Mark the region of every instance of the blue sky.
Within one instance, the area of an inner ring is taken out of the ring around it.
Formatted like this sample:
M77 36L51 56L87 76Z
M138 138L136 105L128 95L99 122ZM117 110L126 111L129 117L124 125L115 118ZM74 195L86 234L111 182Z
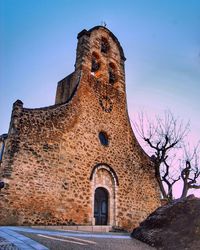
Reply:
M153 115L161 113L166 109L170 109L176 116L191 121L191 140L196 143L200 138L200 27L200 1L189 0L137 0L126 0L122 1L116 0L99 1L83 0L0 0L0 7L0 122L0 134L7 132L12 108L12 103L19 98L24 102L24 107L40 107L54 104L57 82L73 71L75 59L75 53L77 41L76 36L83 29L89 29L94 26L100 25L102 21L106 22L108 27L118 38L124 50L126 58L126 82L129 113L132 120L134 120L138 112L142 109Z
M170 108L173 112L186 120L191 119L192 129L198 138L200 129L199 120L200 72L200 1L160 1L156 0L136 1L104 1L96 2L89 0L82 1L62 0L28 0L0 0L1 8L0 18L1 24L0 59L0 114L1 120L0 133L7 132L12 104L17 99L21 99L26 107L34 107L47 106L53 103L57 82L72 71L74 66L77 33L84 28L88 29L105 21L108 27L119 39L124 49L127 58L126 67L127 90L130 115L134 118L135 113L140 109L149 110L156 113L160 112L164 109Z

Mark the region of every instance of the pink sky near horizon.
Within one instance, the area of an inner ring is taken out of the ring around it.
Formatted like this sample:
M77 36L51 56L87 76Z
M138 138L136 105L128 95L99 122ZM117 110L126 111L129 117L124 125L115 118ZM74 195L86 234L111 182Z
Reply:
M149 109L148 108L148 112L143 109L140 110L140 111L136 113L133 117L130 115L130 120L133 130L134 133L138 141L146 153L150 156L154 154L154 150L150 149L149 147L144 141L138 133L136 128L135 127L134 123L138 124L139 126L139 122L138 115L142 112L144 115L144 117L147 117L156 125L155 116L159 114L154 112L156 111L149 111ZM194 147L198 144L199 140L196 140L195 135L196 134L189 131L189 133L184 140L187 146L188 141L190 144L188 150L191 152L193 152ZM175 172L180 173L180 160L182 160L184 156L184 150L180 149L175 151L176 153L176 157L173 162L175 161L174 165L173 163L173 168ZM175 198L179 198L181 196L183 188L183 181L181 180L174 185L173 189L173 193ZM197 197L199 197L200 199L200 189L189 189L188 194L188 195L193 194ZM148 123L146 119L144 118L144 130L145 132L148 127ZM159 116L160 118L164 116L164 110L162 114L160 111ZM181 118L177 116L178 120L178 125L180 121L181 123ZM184 168L184 161L181 166L182 167ZM184 125L187 125L185 124L189 121L185 121ZM200 152L200 148L199 146L199 151L197 152Z

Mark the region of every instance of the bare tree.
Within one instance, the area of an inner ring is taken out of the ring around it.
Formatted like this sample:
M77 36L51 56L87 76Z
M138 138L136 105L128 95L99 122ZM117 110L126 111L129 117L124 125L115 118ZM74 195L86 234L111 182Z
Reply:
M185 153L185 156L183 161L183 165L180 170L181 170L180 176L183 182L183 188L181 198L186 197L189 190L190 189L200 189L200 172L199 153L199 144L197 144L197 145L193 150L191 155L191 150L185 147L184 149Z
M166 111L163 117L157 116L154 121L149 120L147 116L144 117L144 113L142 111L138 116L138 122L134 122L133 124L137 132L144 141L148 148L148 152L152 154L151 158L154 162L155 170L155 175L157 180L163 197L169 200L173 200L173 193L172 189L174 184L181 179L180 172L178 174L176 170L173 166L172 161L175 157L175 151L182 148L184 140L189 131L189 122L185 125L169 111ZM182 176L185 176L184 172Z
M172 158L172 160L170 162L166 160L165 159L163 163L161 163L161 170L160 168L161 174L161 179L162 183L166 184L166 196L163 198L167 198L169 200L173 200L173 190L174 184L180 180L180 174L178 173L176 168L171 166L174 166L173 161L173 160L177 158ZM172 157L176 157L175 155ZM167 159L169 159L168 157Z

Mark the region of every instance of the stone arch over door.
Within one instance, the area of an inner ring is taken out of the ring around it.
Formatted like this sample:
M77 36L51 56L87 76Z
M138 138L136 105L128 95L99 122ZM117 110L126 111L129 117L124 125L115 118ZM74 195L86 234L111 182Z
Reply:
M96 222L95 217L95 213L94 209L95 203L95 191L100 188L101 188L105 189L108 193L108 201L107 208L108 206L107 217L107 225L113 225L111 226L117 225L116 217L117 211L117 193L118 185L119 185L117 176L115 172L109 165L105 164L97 164L93 169L90 178L91 182L92 198L91 196L92 216L92 223L94 226Z

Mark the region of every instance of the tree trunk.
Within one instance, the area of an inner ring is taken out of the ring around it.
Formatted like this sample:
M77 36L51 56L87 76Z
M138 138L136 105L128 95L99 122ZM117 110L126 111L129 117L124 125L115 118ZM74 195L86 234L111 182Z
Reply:
M187 195L189 187L188 186L187 182L185 183L184 184L182 193L181 198L185 198Z
M168 193L168 198L171 202L173 200L173 196L172 187L170 187Z
M161 192L161 193L163 197L164 198L168 199L166 192L164 188L162 180L161 179L160 172L159 168L160 170L160 166L156 166L155 169L155 176L158 182Z

